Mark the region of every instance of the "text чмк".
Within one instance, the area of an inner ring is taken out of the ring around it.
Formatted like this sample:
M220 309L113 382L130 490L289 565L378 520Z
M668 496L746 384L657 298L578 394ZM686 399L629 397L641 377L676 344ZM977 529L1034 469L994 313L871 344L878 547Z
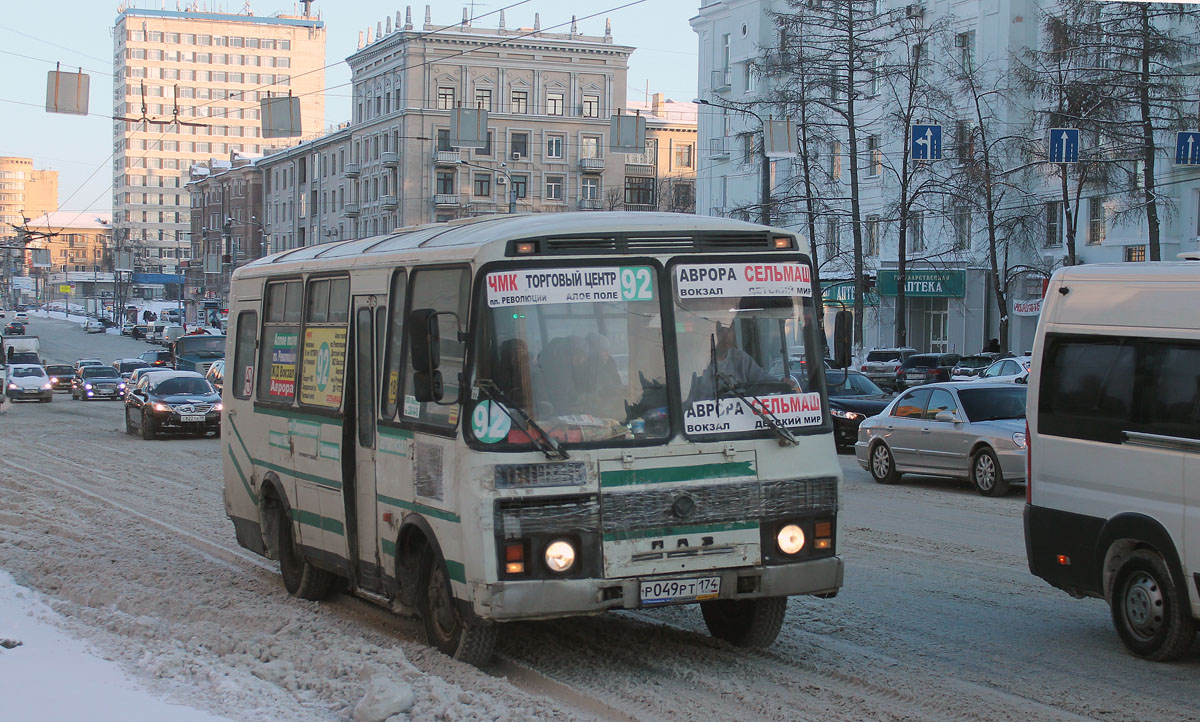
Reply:
M559 288L568 288L610 286L616 283L617 272L607 271L561 271L541 273L524 273L525 288L532 289L548 287ZM489 274L487 281L489 287L495 292L518 291L518 273L506 273L504 274Z

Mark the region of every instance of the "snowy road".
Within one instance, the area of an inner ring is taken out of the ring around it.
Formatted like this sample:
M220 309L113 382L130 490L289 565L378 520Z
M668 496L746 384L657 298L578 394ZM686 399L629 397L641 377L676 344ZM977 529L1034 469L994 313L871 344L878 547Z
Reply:
M697 608L684 607L506 626L495 662L481 672L425 648L419 625L347 596L318 604L289 599L272 564L239 548L222 508L218 439L176 439L148 442L125 435L119 403L73 402L60 393L52 404L20 404L0 421L0 567L45 596L70 633L88 641L162 698L237 720L348 720L372 676L413 691L412 719L503 720L549 719L688 720L1155 720L1200 719L1195 683L1200 653L1171 666L1144 662L1123 652L1102 601L1074 601L1027 573L1021 530L1022 496L982 499L964 484L912 476L896 487L877 486L849 455L841 457L846 473L843 552L847 562L845 588L835 600L793 599L778 643L764 653L739 650L708 638ZM71 323L34 319L46 359L68 361L89 354L108 360L152 347L116 336L86 336Z

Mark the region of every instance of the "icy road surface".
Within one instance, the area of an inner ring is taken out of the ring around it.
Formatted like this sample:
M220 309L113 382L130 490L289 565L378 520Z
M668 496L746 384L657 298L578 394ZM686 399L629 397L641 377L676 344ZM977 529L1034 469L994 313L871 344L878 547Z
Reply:
M0 568L43 595L67 634L85 641L159 698L233 720L350 720L371 683L412 697L412 707L397 720L920 720L1200 720L1195 688L1200 656L1195 650L1177 665L1146 663L1123 652L1102 601L1075 601L1028 574L1023 549L1020 494L998 499L979 498L965 483L908 476L899 487L880 487L847 455L843 547L847 584L835 600L793 598L779 641L767 651L743 651L708 638L697 608L690 606L507 626L493 663L482 671L450 660L424 646L419 624L343 594L321 604L293 600L285 594L274 565L238 547L222 506L218 439L170 439L147 442L125 434L119 402L76 402L59 393L52 404L20 403L0 419ZM35 318L30 331L41 336L47 361L135 356L150 345L111 335L87 336L73 323ZM52 692L70 678L70 660L63 660L45 687ZM10 611L0 606L0 639L9 638Z

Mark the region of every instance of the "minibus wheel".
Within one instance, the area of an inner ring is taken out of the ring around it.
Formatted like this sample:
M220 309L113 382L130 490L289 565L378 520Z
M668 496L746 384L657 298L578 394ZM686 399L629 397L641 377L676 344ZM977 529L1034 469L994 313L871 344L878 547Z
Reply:
M417 604L429 644L445 654L468 664L478 666L484 664L491 658L498 631L496 626L480 624L463 617L452 594L449 576L445 564L432 550L427 548L422 555L419 577L421 581Z
M291 522L287 510L279 503L276 510L276 527L280 569L286 590L292 595L302 599L313 601L323 600L329 596L337 579L334 575L311 564L304 558L294 541Z
M1168 567L1159 554L1147 549L1138 549L1128 555L1117 570L1111 593L1111 611L1115 627L1125 646L1134 654L1152 661L1168 661L1176 659L1188 651L1195 636L1196 628L1185 592L1173 583Z
M714 600L700 603L701 611L706 625L712 636L740 647L766 647L774 642L781 628L787 605L787 597L765 597L752 599L734 600Z

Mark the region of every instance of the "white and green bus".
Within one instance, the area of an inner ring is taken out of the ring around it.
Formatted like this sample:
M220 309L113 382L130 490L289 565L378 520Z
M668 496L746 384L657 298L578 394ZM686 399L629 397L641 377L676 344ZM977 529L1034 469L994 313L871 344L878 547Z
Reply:
M241 545L279 562L285 587L299 598L320 599L340 587L399 611L419 613L432 646L476 664L489 658L499 623L697 602L713 635L738 645L767 646L779 633L788 595L834 596L843 582L838 525L841 477L824 390L824 345L816 327L808 259L790 232L731 220L669 214L594 212L492 217L416 227L377 237L299 248L240 267L232 279L222 442L226 509Z

